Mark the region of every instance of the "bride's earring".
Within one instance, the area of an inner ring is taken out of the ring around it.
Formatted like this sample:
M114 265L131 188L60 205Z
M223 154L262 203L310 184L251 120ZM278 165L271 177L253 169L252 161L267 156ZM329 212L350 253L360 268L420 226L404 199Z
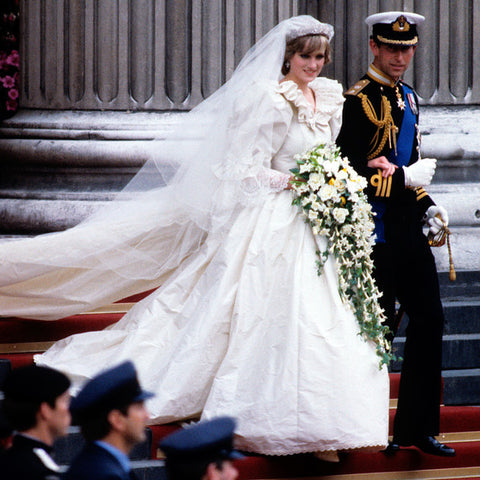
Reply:
M290 64L289 60L286 60L284 66L285 64L285 67L288 71L290 68Z

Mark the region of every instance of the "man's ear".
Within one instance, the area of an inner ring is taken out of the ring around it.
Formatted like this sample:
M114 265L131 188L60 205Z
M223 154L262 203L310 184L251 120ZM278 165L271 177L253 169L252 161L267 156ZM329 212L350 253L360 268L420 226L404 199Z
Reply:
M110 424L114 430L119 431L123 431L125 423L125 417L120 410L116 409L114 409L109 412L107 416L107 419Z
M51 417L52 413L52 407L46 402L42 402L40 405L36 415L37 417L37 421L40 419L47 420Z
M379 47L377 43L371 38L369 41L370 48L374 56L374 57L378 56Z

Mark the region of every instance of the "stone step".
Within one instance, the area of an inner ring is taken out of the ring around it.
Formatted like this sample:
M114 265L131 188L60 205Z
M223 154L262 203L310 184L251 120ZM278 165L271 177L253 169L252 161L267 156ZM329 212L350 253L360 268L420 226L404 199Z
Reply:
M451 301L444 301L443 303L445 316L444 333L448 335L462 334L471 334L480 332L480 294L476 298L466 299L465 298Z
M166 472L164 466L164 461L158 460L136 460L131 462L132 469L136 476L137 480L167 480Z
M443 345L442 368L445 370L473 368L480 368L480 334L474 334L443 335ZM393 346L397 355L403 357L404 351L405 337L396 337L393 342ZM393 371L398 371L400 362L396 361Z
M447 405L469 405L480 404L479 400L480 384L480 368L474 368L472 369L459 369L447 370L442 373L444 382L443 397L444 403Z
M480 293L479 297L470 299L463 297L456 300L451 300L443 301L445 319L444 328L444 335L468 334L472 334L480 332ZM397 337L405 337L409 319L406 313L401 322L397 333Z
M439 279L441 296L444 301L448 301L452 299L465 298L480 298L480 271L472 270L470 271L456 271L456 280L453 282L449 281L449 272L439 272Z

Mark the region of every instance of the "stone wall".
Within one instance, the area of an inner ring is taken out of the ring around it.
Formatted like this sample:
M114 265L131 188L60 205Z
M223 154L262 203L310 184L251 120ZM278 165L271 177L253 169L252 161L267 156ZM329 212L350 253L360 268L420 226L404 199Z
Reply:
M475 54L480 43L480 0L425 0L421 1L291 0L111 0L22 0L22 85L21 106L30 109L134 110L189 110L225 82L249 47L282 19L300 13L308 13L334 25L336 32L333 42L334 60L325 70L325 74L337 79L346 86L351 85L363 74L370 60L367 27L363 20L368 15L379 11L404 9L424 14L426 19L420 30L421 41L412 66L406 76L408 82L414 84L424 104L437 105L478 104L480 100L480 57Z

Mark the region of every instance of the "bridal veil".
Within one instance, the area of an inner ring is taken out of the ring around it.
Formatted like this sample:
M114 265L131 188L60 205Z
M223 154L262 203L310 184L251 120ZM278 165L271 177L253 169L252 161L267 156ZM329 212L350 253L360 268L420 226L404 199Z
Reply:
M235 217L241 209L260 204L265 195L272 190L272 177L278 172L266 171L257 144L270 142L274 132L274 119L265 115L261 103L256 102L256 85L280 80L286 40L311 33L323 34L331 39L334 28L309 16L299 16L282 21L249 50L227 83L190 112L162 139L156 141L156 154L139 171L112 203L99 209L78 225L66 231L15 241L3 242L0 246L0 315L42 319L54 319L88 310L138 292L157 287L188 257L197 251L209 234L227 232ZM238 112L249 110L250 122L235 122ZM271 129L258 127L260 121L263 126L271 123Z

